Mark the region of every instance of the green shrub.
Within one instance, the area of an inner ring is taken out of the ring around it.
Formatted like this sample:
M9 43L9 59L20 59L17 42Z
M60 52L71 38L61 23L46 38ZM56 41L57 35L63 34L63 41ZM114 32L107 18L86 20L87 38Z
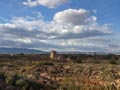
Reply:
M6 66L10 68L16 66L13 64L7 64L8 65Z
M5 79L5 74L4 73L0 72L0 78Z
M21 86L24 86L26 83L26 81L22 79L18 79L17 81L16 79L15 86L23 87Z
M108 63L112 64L116 64L114 65L118 64L117 60L110 60L111 61Z
M49 62L47 61L45 62L40 62L35 65L38 66L42 66L46 65L51 66L55 64L53 62Z
M17 76L19 75L13 74L15 75L7 75L6 79L6 83L11 85L15 85L16 81L20 79L21 78Z
M120 60L118 60L118 64L120 65Z
M82 63L82 60L80 59L76 59L75 62L78 63Z
M0 68L2 68L7 65L5 64L0 64Z
M94 60L93 63L98 64L100 64L100 61L98 60Z

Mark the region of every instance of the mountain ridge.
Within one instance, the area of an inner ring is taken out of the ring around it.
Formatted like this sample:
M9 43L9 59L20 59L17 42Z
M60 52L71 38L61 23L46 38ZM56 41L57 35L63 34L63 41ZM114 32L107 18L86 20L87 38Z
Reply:
M14 48L4 47L0 47L0 54L12 54L10 53L14 54L18 54L22 53L27 54L39 54L46 53L44 51L32 49L24 48Z

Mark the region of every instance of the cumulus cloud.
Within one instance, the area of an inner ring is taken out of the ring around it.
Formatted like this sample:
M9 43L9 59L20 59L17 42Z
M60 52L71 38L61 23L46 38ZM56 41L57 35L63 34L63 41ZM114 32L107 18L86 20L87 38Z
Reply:
M80 10L72 9L69 9L62 11L55 14L54 19L57 23L60 23L65 24L63 23L67 24L68 22L68 24L77 25L84 25L94 21L96 21L96 17L93 16L89 17L89 13L90 15L89 11L88 11L84 9L78 9Z
M46 27L45 27L44 31L46 31L48 33L56 33L53 38L64 39L80 38L90 37L92 36L96 36L107 35L111 33L111 31L109 27L110 26L106 24L104 25L99 25L97 21L97 17L91 15L90 11L83 9L78 9L80 10L74 9L66 9L68 10L61 11L55 14L53 18L53 21Z
M111 32L109 27L110 26L106 24L104 25L99 25L97 22L97 18L95 16L91 16L90 13L90 11L83 9L78 9L80 10L74 9L66 9L68 10L61 11L55 14L52 21L48 22L44 21L43 18L37 18L39 17L32 19L34 18L26 17L13 17L10 21L10 23L0 24L1 33L8 35L10 35L14 37L29 37L43 39L75 39L91 37L98 36L108 35L112 33ZM42 17L41 14L40 17Z
M111 40L107 40L104 38L103 37L107 35L111 35L112 33L110 29L110 25L108 24L100 25L97 20L97 17L93 16L89 10L81 9L69 9L62 11L58 12L53 16L53 20L51 21L44 21L43 17L41 13L35 18L27 16L28 17L14 17L8 22L10 23L0 23L0 46L12 46L16 47L33 48L41 48L49 50L53 49L60 50L72 51L73 50L86 51L90 50L97 51L109 51L112 46L114 51L115 50L119 51L120 49L116 49L116 44L112 44L112 42Z
M60 50L62 51L76 51L81 52L79 51L84 52L109 52L107 53L119 52L120 50L119 44L118 46L117 43L113 43L113 41L107 38L108 39L101 37L92 37L88 38L80 39L76 39L64 40L64 39L57 41L59 40L47 40L46 42L49 44L54 44L56 46L62 47L57 49L58 50L62 49Z
M31 1L33 0L28 0L24 2L21 4L31 7L39 6L40 5L45 6L49 8L54 8L58 6L68 2L68 0L37 0Z

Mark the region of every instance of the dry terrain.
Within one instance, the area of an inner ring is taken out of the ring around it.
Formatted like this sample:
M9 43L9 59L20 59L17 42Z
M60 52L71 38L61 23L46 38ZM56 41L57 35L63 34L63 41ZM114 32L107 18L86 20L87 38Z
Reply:
M0 90L120 90L120 65L113 62L109 63L102 63L98 62L90 63L85 63L79 62L81 63L75 62L64 62L48 60L1 60L0 63Z

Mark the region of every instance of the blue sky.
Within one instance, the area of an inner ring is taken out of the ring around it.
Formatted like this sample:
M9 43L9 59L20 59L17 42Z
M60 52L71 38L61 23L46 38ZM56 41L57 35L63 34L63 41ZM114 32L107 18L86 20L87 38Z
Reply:
M0 47L18 47L31 48L49 51L51 50L66 51L81 51L112 52L120 52L120 34L119 29L120 29L119 25L120 21L119 19L120 13L120 0L1 0L0 3Z

